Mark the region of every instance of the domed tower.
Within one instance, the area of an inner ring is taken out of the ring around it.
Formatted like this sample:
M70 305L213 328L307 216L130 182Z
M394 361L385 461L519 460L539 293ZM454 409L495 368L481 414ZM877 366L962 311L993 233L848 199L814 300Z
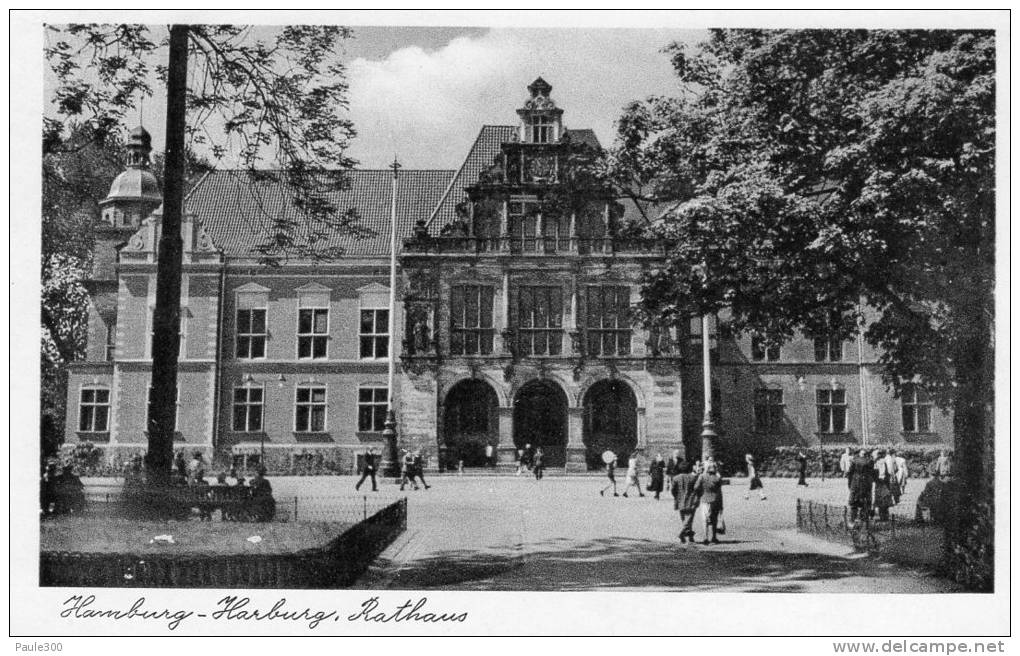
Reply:
M151 135L140 125L130 132L127 146L128 150L127 167L113 182L107 197L99 203L100 217L95 233L95 251L93 261L93 280L113 280L117 246L127 241L139 228L141 224L162 202L162 195L155 177L149 169L149 156L151 152Z

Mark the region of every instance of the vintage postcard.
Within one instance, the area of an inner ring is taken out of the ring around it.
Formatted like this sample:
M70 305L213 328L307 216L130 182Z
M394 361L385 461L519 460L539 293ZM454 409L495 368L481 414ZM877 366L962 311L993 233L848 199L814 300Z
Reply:
M11 631L20 651L58 651L68 636L638 635L787 636L783 651L1002 651L1009 631L1009 452L1001 392L1009 348L1007 198L1010 28L1008 12L563 12L292 12L14 12L12 20L12 288L18 312L12 322Z

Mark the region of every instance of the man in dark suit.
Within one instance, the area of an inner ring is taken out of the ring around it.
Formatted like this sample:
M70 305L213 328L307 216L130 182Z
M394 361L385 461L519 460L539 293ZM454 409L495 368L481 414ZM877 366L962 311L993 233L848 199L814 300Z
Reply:
M367 478L371 476L372 487L372 491L378 491L376 477L376 473L378 462L378 456L374 448L371 448L364 454L362 475L356 486L357 491Z
M671 493L674 498L674 508L680 513L681 525L681 531L679 537L682 544L688 541L693 543L695 538L693 527L693 520L700 501L698 493L694 490L698 476L692 473L692 466L681 458L677 463L676 468L678 472L671 480Z
M859 519L866 519L870 516L872 501L872 487L876 477L875 463L868 455L865 449L861 449L856 457L852 459L847 475L849 494L848 504L851 510L850 520L853 524Z
M719 475L715 461L709 460L706 466L706 471L700 475L694 485L694 491L700 495L700 504L705 524L706 535L701 543L705 544L720 542L716 537L718 519L723 510L723 502L722 479Z

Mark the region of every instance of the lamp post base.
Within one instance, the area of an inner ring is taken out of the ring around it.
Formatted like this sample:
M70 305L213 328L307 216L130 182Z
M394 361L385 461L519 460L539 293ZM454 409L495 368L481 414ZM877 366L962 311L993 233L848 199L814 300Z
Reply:
M702 447L702 461L706 460L710 458L715 459L715 445L718 436L714 428L714 423L709 419L703 423L701 435Z
M385 441L385 454L380 464L380 468L383 476L396 478L400 476L400 470L397 453L397 436L395 414L391 408L387 413L382 434Z

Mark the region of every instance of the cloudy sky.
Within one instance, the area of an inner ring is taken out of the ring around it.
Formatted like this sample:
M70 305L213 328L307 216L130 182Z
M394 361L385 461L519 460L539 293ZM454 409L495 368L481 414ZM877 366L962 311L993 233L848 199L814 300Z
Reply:
M705 31L677 29L545 29L450 27L384 27L358 26L343 48L348 71L350 114L359 135L349 153L365 168L384 168L396 155L407 168L457 168L483 124L517 124L516 110L527 95L526 86L540 75L553 86L552 97L564 111L564 124L570 128L593 128L604 144L612 143L615 121L625 103L651 95L675 93L676 83L667 57L660 50L673 41L695 43L706 37ZM144 104L144 123L153 135L155 149L162 149L165 96L158 93ZM256 29L258 36L271 38L273 29L267 26ZM46 75L46 85L52 89L52 75Z
M503 29L357 28L349 49L350 112L360 135L351 153L367 167L384 166L396 153L406 165L419 168L452 168L459 165L482 124L517 124L516 110L527 95L526 86L540 75L553 86L552 96L563 110L566 127L594 129L604 144L612 142L614 122L627 102L656 94L673 94L677 86L667 57L660 50L672 41L698 42L706 33L692 30L612 29Z

